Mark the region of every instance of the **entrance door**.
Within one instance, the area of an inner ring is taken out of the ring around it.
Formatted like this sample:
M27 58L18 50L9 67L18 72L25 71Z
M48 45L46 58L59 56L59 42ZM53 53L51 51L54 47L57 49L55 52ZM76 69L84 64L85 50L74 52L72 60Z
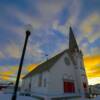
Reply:
M74 93L75 91L75 89L74 82L64 81L64 93Z

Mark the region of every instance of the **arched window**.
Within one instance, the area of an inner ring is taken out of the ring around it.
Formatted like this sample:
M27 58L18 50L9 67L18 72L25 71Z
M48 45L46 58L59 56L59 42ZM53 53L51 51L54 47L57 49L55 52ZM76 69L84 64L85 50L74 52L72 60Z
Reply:
M65 56L64 61L66 65L70 65L70 61L67 56L66 58Z

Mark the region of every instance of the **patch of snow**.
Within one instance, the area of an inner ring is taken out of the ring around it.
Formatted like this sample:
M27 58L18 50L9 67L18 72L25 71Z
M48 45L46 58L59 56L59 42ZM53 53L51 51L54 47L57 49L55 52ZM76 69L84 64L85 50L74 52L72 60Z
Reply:
M0 100L11 100L12 94L6 94L0 93ZM19 96L18 94L17 99L18 100L38 100L40 99L32 98L34 97L24 96Z
M95 98L87 99L89 98L83 98L71 99L67 99L70 100L100 100L100 95Z
M12 94L5 94L0 92L0 100L11 100ZM37 99L29 96L22 96L18 95L17 98L17 100L39 100L41 99ZM97 97L92 99L81 98L77 99L79 98L75 99L67 99L70 100L100 100L100 95L98 96Z
M100 100L100 95L95 98L92 100Z

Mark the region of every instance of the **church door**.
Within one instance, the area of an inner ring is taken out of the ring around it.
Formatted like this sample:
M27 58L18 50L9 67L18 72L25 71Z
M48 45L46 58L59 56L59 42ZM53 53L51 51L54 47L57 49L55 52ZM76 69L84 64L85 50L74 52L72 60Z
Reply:
M64 81L64 93L74 93L75 91L75 89L74 82L66 81Z

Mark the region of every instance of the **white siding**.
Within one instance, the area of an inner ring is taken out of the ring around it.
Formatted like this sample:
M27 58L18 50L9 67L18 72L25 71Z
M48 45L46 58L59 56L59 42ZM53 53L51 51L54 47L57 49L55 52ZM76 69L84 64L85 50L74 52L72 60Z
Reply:
M48 85L48 71L46 71L41 74L43 74L42 77L42 86L40 87L38 86L39 78L39 74L37 74L34 76L32 76L32 82L31 85L32 83L31 92L33 92L41 94L47 94L48 92L48 88L47 90ZM46 79L47 80L47 84L45 88L44 85L44 79Z
M78 60L77 58L78 62L79 70L81 75L80 75L82 83L82 87L83 87L83 83L86 83L87 85L88 86L88 83L86 73L84 65L83 57L78 54L77 53L78 57ZM89 93L89 89L87 86L87 93ZM84 89L82 90L84 91ZM84 92L84 93L85 93L86 92Z
M74 56L77 63L76 65L73 64L68 54L66 53L64 53L64 54L52 67L48 72L48 70L43 72L42 75L43 73L42 78L42 86L40 87L38 86L39 78L39 73L30 77L25 78L23 87L24 87L23 90L28 89L29 87L30 79L31 81L31 89L30 91L34 93L42 94L47 95L61 95L65 94L64 91L63 83L64 79L65 78L71 80L73 80L75 85L75 94L78 95L82 95L82 96L84 95L83 82L88 80L86 78L85 76L83 79L82 74L85 74L85 70L81 70L82 65L84 69L82 58L81 60L80 55L76 54ZM70 65L66 65L64 59L66 56L69 59L70 63ZM47 81L46 87L44 87L44 81L45 77ZM66 75L66 76L63 75L67 74Z
M22 85L21 91L29 91L29 89L30 77L28 77L24 79L23 78Z
M56 64L55 62L55 64L50 71L50 74L49 79L50 77L49 84L49 93L57 95L58 94L64 94L63 84L64 74L67 74L67 78L65 79L71 79L75 81L75 75L73 74L75 74L72 62L70 61L70 63L71 64L67 66L64 61L64 57L67 56L69 60L71 59L68 57L67 53L65 53L59 60ZM75 88L76 86L76 81L75 83ZM77 88L76 89L77 91Z

